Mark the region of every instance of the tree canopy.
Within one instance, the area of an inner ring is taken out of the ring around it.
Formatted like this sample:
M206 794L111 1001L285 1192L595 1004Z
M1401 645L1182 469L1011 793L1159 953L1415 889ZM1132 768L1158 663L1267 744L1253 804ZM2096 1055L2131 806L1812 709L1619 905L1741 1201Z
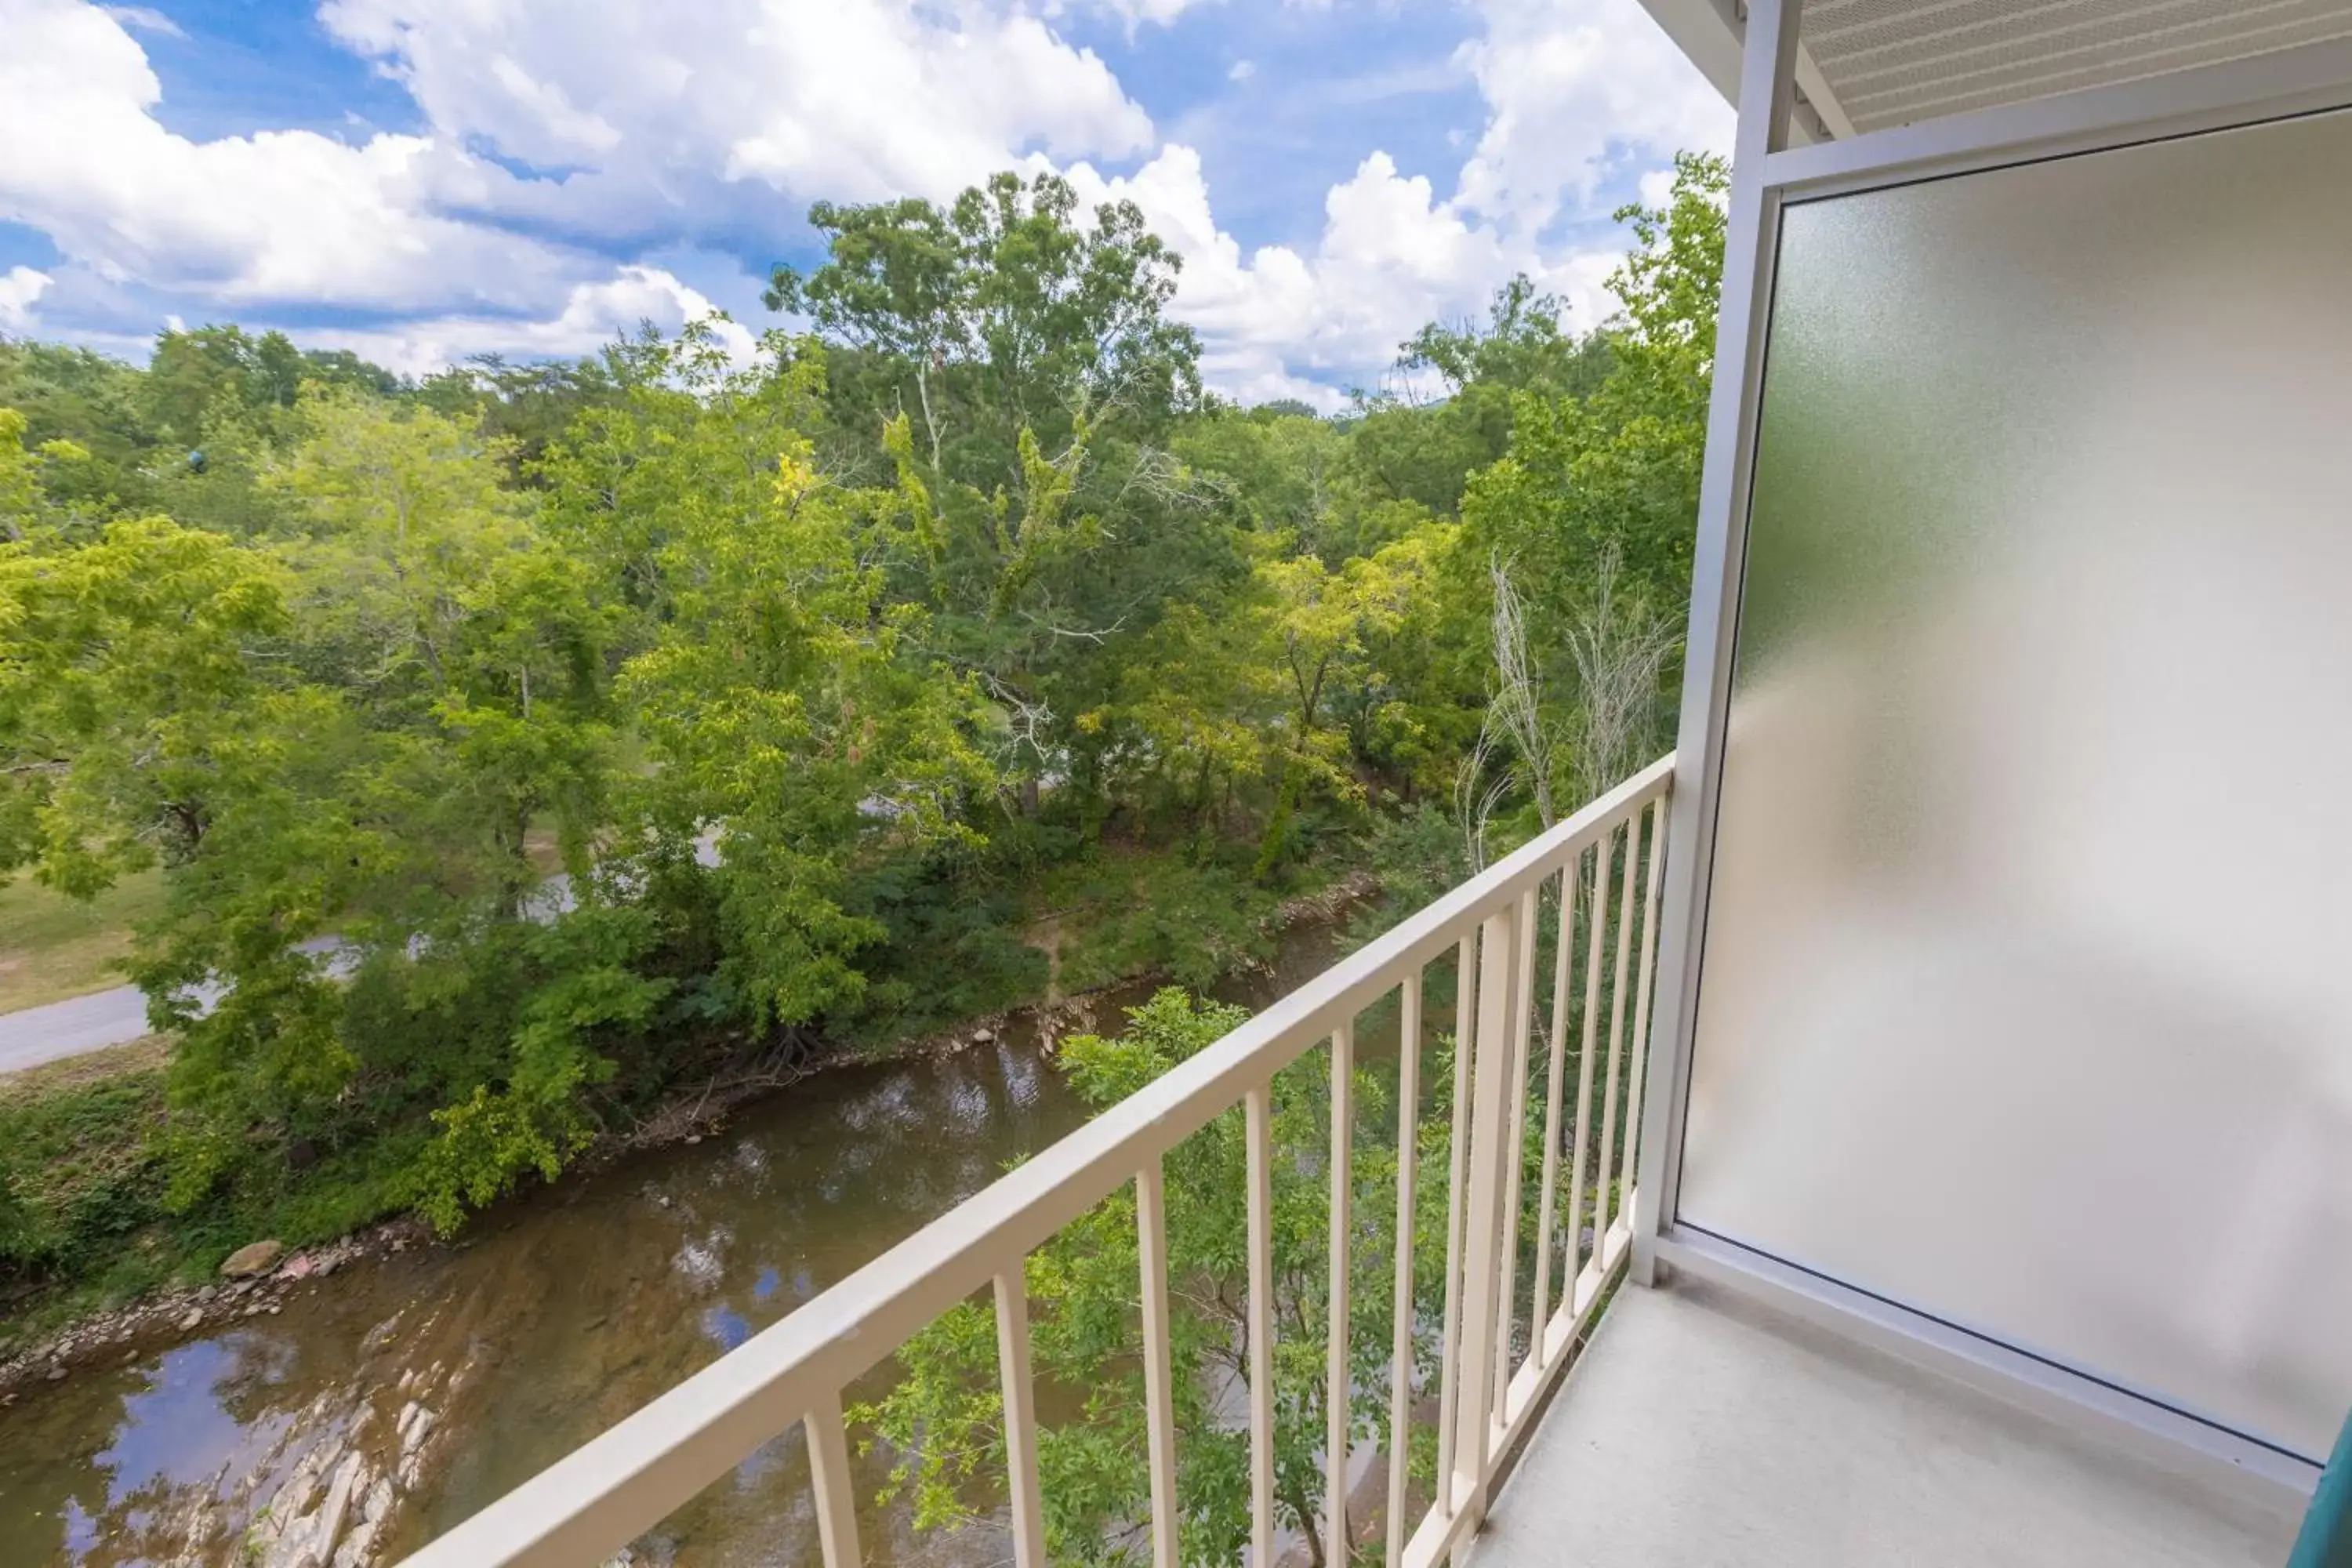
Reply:
M0 342L0 869L86 899L127 875L160 869L166 893L128 964L176 1046L147 1207L53 1215L14 1196L0 1154L0 1284L86 1268L143 1225L175 1225L207 1246L267 1227L296 1242L404 1208L449 1231L520 1183L555 1177L595 1139L717 1074L859 1050L1065 988L1154 972L1194 984L1264 953L1281 901L1364 868L1407 908L1664 744L1690 556L1722 238L1723 164L1685 156L1665 206L1623 212L1635 243L1613 282L1623 313L1580 325L1525 278L1502 288L1485 320L1430 324L1399 347L1399 369L1431 396L1363 397L1332 418L1293 402L1244 409L1202 391L1196 335L1170 313L1181 260L1125 202L1087 207L1059 176L1001 174L957 200L815 207L824 262L775 272L768 303L789 317L739 359L710 324L628 336L577 364L470 363L419 382L230 325L164 333L145 369L37 342ZM1116 1559L1141 1492L1132 1367L1113 1344L1133 1296L1133 1224L1113 1204L1033 1259L1041 1363L1091 1397L1046 1439L1056 1557ZM906 1480L938 1520L990 1453L984 1330L957 1314L914 1346L908 1384L873 1414L921 1454ZM1236 1268L1239 1142L1221 1124L1171 1166L1171 1244L1188 1277L1215 1282ZM1089 1103L1108 1104L1234 1022L1168 993L1117 1038L1070 1041L1065 1067ZM1184 1448L1187 1557L1231 1557L1244 1467L1215 1435ZM1283 1368L1283 1508L1313 1529L1320 1368ZM1312 1327L1322 1233L1316 1179L1294 1170L1276 1182L1297 1312ZM1234 1323L1205 1304L1179 1336L1190 1399L1236 1353ZM1320 1089L1285 1079L1279 1114L1304 1142ZM1367 1193L1394 1152L1362 1149Z

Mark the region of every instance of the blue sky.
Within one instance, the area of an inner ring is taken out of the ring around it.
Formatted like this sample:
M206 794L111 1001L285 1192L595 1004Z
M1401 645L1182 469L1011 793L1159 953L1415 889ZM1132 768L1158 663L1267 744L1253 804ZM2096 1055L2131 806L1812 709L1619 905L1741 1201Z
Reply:
M1730 115L1631 0L328 0L322 5L162 0L151 6L0 0L0 331L80 342L132 357L170 321L242 321L420 372L468 353L578 354L644 316L667 326L718 307L760 328L759 284L775 260L810 261L809 202L945 197L997 167L1058 168L1090 199L1128 196L1188 259L1176 309L1202 331L1211 382L1243 398L1300 395L1326 403L1380 376L1399 341L1426 319L1470 313L1514 270L1536 275L1588 326L1609 308L1601 285L1623 242L1608 212L1656 183L1678 146L1722 146Z

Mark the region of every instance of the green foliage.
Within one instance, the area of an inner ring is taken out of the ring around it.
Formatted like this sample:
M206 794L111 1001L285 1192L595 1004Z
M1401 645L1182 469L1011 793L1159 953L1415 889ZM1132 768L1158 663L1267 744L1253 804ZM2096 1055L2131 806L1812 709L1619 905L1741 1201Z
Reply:
M1149 1551L1140 1522L1150 1518L1139 1325L1139 1260L1135 1199L1130 1187L1079 1218L1028 1258L1026 1276L1035 1371L1045 1385L1067 1393L1069 1414L1041 1422L1039 1461L1050 1556L1056 1562L1134 1563ZM1249 1539L1248 1434L1218 1418L1216 1391L1245 1379L1249 1366L1244 1126L1237 1109L1179 1145L1164 1161L1174 1406L1181 1553L1185 1563L1232 1562ZM1320 1520L1327 1334L1328 1165L1308 1152L1328 1147L1328 1069L1318 1051L1277 1075L1273 1089L1274 1405L1276 1523L1304 1535L1313 1562L1327 1561ZM992 1318L984 1303L957 1307L901 1350L902 1379L887 1396L856 1412L895 1457L891 1491L911 1496L919 1528L950 1527L982 1513L1005 1462ZM1168 988L1133 1010L1118 1037L1076 1037L1063 1043L1060 1066L1083 1100L1099 1108L1117 1103L1240 1025L1247 1015ZM1396 1151L1366 1135L1351 1152L1352 1206L1364 1221L1351 1256L1350 1342L1358 1348L1350 1416L1369 1435L1385 1422ZM1360 1128L1393 1125L1380 1079L1360 1071L1354 1080ZM1442 1289L1444 1224L1438 1208L1434 1247L1416 1244L1416 1269Z
M1674 661L1665 656L1678 636L1688 592L1695 516L1703 460L1728 171L1720 157L1682 153L1664 208L1624 207L1617 216L1633 226L1637 244L1611 281L1626 311L1610 329L1608 373L1586 396L1566 395L1537 388L1515 392L1509 452L1473 478L1465 495L1457 593L1492 605L1483 576L1499 567L1520 595L1535 727L1563 726L1580 737L1555 756L1518 758L1522 772L1567 773L1541 780L1543 789L1598 790L1611 770L1660 747L1671 732ZM1613 688L1630 672L1646 686L1638 695Z
M1265 963L1274 952L1278 900L1238 866L1168 859L1106 868L1119 891L1090 900L1099 910L1065 952L1063 984L1070 991L1090 990L1137 974L1164 973L1185 986L1202 987L1224 974Z
M0 1100L0 1302L24 1281L45 1273L104 1270L158 1217L152 1136L163 1119L161 1073L144 1062L91 1081L70 1081L56 1087L14 1083Z
M769 308L808 315L820 330L906 369L935 447L940 437L929 403L930 374L962 367L973 372L967 397L989 408L1007 434L1037 421L1047 422L1049 440L1062 435L1053 423L1103 403L1128 403L1149 417L1176 411L1198 398L1197 340L1191 329L1165 319L1182 259L1148 229L1139 208L1126 201L1103 204L1081 226L1076 190L1060 175L1042 173L1027 183L1007 171L966 192L946 212L919 198L846 208L821 201L810 210L811 225L828 237L829 260L806 277L779 267L768 292Z
M1665 692L1600 690L1627 626L1654 654L1685 589L1721 240L1722 164L1688 157L1664 209L1627 212L1638 245L1617 279L1624 315L1580 334L1524 279L1499 290L1485 321L1432 324L1400 347L1400 382L1442 396L1361 396L1338 418L1292 402L1243 410L1202 394L1195 335L1170 315L1180 260L1123 202L1084 210L1066 181L1002 174L943 207L919 201L814 209L827 259L771 289L814 333L638 332L573 365L478 361L411 384L358 359L224 325L161 334L145 369L47 345L0 341L0 872L89 901L139 876L161 883L121 951L176 1048L87 1187L58 1186L20 1149L0 1184L0 1253L22 1279L91 1279L133 1233L173 1238L134 1273L275 1226L292 1241L406 1206L446 1230L517 1188L558 1176L600 1133L716 1070L780 1047L868 1046L1039 996L1152 971L1194 986L1266 957L1280 900L1370 860L1393 915L1463 873L1492 816L1514 832L1594 768L1590 747L1539 768L1496 746L1498 564L1525 597L1526 728L1654 745ZM1108 1210L1035 1277L1055 1355L1108 1403L1051 1437L1071 1552L1135 1512L1122 1333L1133 1237ZM1127 1043L1076 1047L1070 1068L1090 1097L1174 1062L1231 1020L1162 998ZM1188 1270L1220 1279L1238 1225L1209 1195L1237 1147L1226 1129L1180 1180ZM1188 1462L1188 1552L1230 1547L1235 1451L1212 1440ZM1316 1279L1315 1181L1301 1168L1280 1177L1286 1244ZM1318 1360L1285 1371L1285 1432L1312 1429ZM1190 1366L1232 1356L1231 1321L1188 1315ZM1303 1140L1318 1088L1286 1077L1281 1113ZM1311 1513L1312 1467L1285 1459L1286 1507Z
M1633 227L1637 245L1611 281L1626 311L1610 331L1609 374L1585 397L1533 388L1516 393L1510 452L1473 481L1462 510L1474 552L1482 559L1492 549L1519 563L1547 612L1564 615L1578 595L1591 593L1594 563L1607 551L1622 559L1629 590L1661 606L1685 600L1719 291L1727 164L1715 155L1679 154L1671 195L1664 209L1627 206L1616 215Z
M217 537L153 518L110 523L94 542L76 548L37 537L0 546L0 873L35 863L45 884L86 898L122 873L194 855L210 827L223 781L223 753L242 748L250 737L239 717L264 684L246 655L249 641L277 635L288 626L284 575L275 565Z

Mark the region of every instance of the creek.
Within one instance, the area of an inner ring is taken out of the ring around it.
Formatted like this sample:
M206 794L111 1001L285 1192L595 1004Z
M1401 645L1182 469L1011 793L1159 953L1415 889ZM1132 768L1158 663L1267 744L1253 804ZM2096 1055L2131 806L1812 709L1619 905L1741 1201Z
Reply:
M296 1287L278 1310L230 1316L194 1336L30 1389L0 1415L0 1566L111 1568L132 1564L361 1564L394 1562L820 1292L1084 1119L1032 1022L953 1052L829 1068L740 1111L699 1142L639 1154L494 1210L451 1247L420 1247ZM639 1544L635 1563L810 1564L819 1561L805 1452L797 1427L744 1461ZM876 1504L887 1460L856 1462L867 1561L898 1565L1009 1562L1009 1543L984 1530L919 1535L904 1509ZM1339 928L1313 923L1289 931L1272 966L1215 987L1224 999L1262 1006L1330 963ZM1150 988L1133 984L1091 999L1091 1018L1062 1029L1114 1031ZM871 1377L851 1397L880 1392Z

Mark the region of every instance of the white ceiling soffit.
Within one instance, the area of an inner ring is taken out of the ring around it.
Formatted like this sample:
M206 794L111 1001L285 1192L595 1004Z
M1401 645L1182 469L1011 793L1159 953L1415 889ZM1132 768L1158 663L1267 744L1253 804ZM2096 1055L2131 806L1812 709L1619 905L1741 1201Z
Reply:
M1739 0L1643 0L1643 4L1665 33L1729 102L1737 106L1746 5ZM1796 72L1799 110L1794 121L1792 140L1800 144L1850 136L1855 132L1824 78L1801 43Z
M1827 129L1840 136L2178 71L2352 36L2352 0L1803 0L1798 84ZM1643 0L1659 23L1717 88L1735 101L1743 5L1737 0Z

